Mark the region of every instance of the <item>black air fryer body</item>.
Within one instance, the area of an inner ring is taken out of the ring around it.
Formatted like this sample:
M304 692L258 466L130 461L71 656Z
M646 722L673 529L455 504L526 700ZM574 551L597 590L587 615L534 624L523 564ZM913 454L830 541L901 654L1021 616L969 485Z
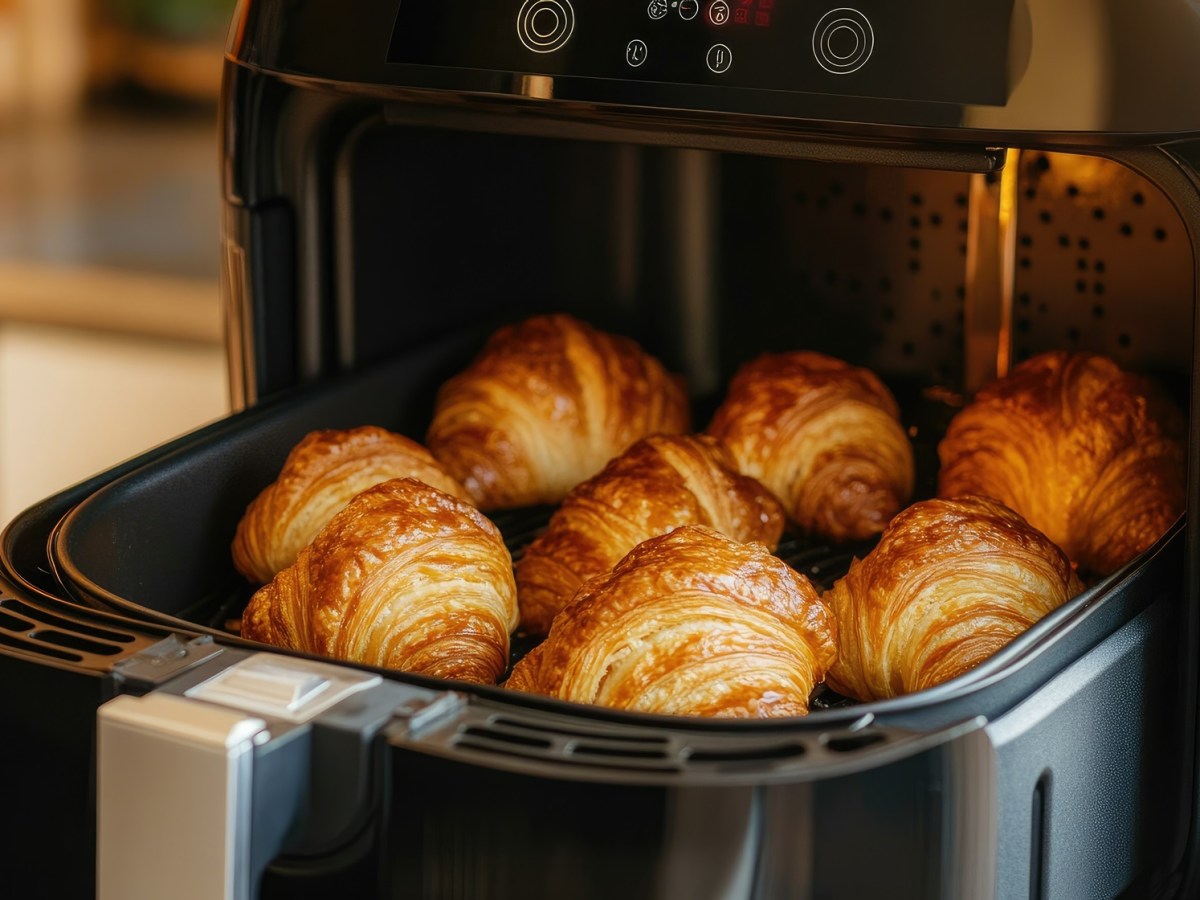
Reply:
M1063 898L1196 896L1198 545L1183 520L1140 558L1061 608L974 672L934 689L888 702L855 705L820 696L807 719L733 723L631 715L273 652L238 639L230 627L249 594L229 560L229 542L241 512L308 430L373 423L422 438L438 384L463 366L495 327L537 312L563 311L637 339L687 379L702 424L737 366L763 351L808 347L875 369L896 392L918 453L919 495L933 493L938 438L964 397L1020 359L1050 348L1095 350L1162 379L1186 405L1193 393L1200 214L1200 8L1188 0L1116 4L1027 0L816 3L805 0L357 0L241 0L230 35L223 100L224 274L236 414L53 497L23 515L4 533L0 657L7 720L5 846L50 896L301 897L902 897ZM792 538L779 554L824 587L844 571L853 549ZM515 554L545 521L546 511L520 510L497 518ZM1192 428L1188 515L1197 512L1197 436Z

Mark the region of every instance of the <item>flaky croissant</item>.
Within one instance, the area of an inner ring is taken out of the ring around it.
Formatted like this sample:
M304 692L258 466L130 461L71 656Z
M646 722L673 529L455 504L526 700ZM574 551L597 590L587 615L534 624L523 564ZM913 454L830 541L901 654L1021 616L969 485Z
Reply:
M703 526L686 526L638 545L607 575L590 580L555 619L548 637L515 667L506 687L572 701L656 714L737 717L799 716L807 712L810 693L833 661L836 652L834 619L809 582L760 545L739 543Z
M727 445L742 471L763 483L781 502L791 518L809 533L835 541L864 539L877 534L912 495L914 476L912 445L899 421L899 411L893 396L872 372L814 352L799 351L765 355L740 368L707 431Z
M828 685L843 695L865 701L902 695L943 683L975 667L1083 588L1064 555L1050 540L1010 509L983 497L918 502L894 517L877 545L863 560L854 560L847 575L837 581L823 598L833 608L838 624L838 658L828 674Z
M759 541L774 550L784 526L784 516L777 502L759 483L738 473L726 449L711 436L657 435L642 439L610 463L597 475L572 489L551 519L547 530L531 543L516 568L522 629L537 634L546 634L554 616L588 578L609 572L637 544L686 524L706 525L738 541Z
M1041 354L1015 367L1008 376L989 385L953 419L939 447L939 495L948 496L970 493L993 497L1018 512L1056 543L1086 573L1101 575L1115 571L1156 541L1182 512L1186 501L1185 423L1181 414L1149 381L1126 372L1102 355L1060 352Z
M465 489L447 473L426 449L410 439L378 427L366 426L352 429L315 431L303 438L287 456L279 476L250 503L238 525L231 549L235 566L249 580L264 583L296 559L299 552L356 494L371 486L395 478L412 477L463 499L469 499Z
M426 443L435 456L461 482L481 509L490 510L559 502L572 487L599 471L603 465L638 439L651 433L687 431L690 412L682 383L631 340L603 333L565 314L535 317L495 332L474 362L440 389Z
M359 493L300 553L298 559L253 596L243 616L242 637L286 648L434 677L493 684L507 668L510 635L519 617L510 556L497 528L473 506L412 478L387 481Z

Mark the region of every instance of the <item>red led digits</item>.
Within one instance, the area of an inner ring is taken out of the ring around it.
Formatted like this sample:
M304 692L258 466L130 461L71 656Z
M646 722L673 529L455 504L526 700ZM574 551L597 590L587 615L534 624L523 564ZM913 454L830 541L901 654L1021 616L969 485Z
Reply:
M771 22L771 12L775 7L775 0L731 0L733 6L732 15L732 23L742 25L752 23L759 27L768 27ZM723 16L717 17L709 15L714 24L723 24L729 17L729 11L725 10Z

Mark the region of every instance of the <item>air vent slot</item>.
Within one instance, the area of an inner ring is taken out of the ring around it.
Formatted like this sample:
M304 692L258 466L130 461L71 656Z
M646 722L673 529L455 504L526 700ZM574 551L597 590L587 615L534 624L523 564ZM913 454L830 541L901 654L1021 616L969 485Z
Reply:
M462 732L463 736L534 748L542 750L547 750L553 745L549 739L535 737L523 734L515 734L503 731L479 727L468 727Z
M17 639L0 632L0 645L31 654L65 661L78 663L83 661L83 657L75 654Z
M0 608L14 614L27 617L41 624L55 628L90 636L101 641L116 643L130 643L136 640L134 636L94 626L72 619L64 618L34 607L15 599L5 598L0 601ZM111 651L105 650L106 655Z
M36 627L32 622L10 615L0 610L0 627L12 631L24 633Z
M537 723L531 723L505 716L499 716L492 720L493 724L504 727L546 734L551 734L574 738L593 739L600 737L611 738L610 734L600 735L593 731L579 730L548 726ZM623 743L664 744L668 743L668 739L663 736L641 735L630 735L622 733L618 739Z
M689 762L694 763L735 762L795 758L803 756L808 750L803 744L787 744L764 747L729 750L699 749L692 751L688 757Z
M824 742L826 748L835 753L852 753L880 743L886 740L884 735L877 733L848 735L827 738Z
M571 753L578 756L582 755L612 758L637 759L659 759L664 760L668 758L667 753L663 750L657 750L623 747L617 745L605 746L590 744L574 744L569 749Z
M114 645L101 643L75 634L48 629L43 629L33 633L31 637L44 642L86 653L104 656L112 656L122 653L122 648Z

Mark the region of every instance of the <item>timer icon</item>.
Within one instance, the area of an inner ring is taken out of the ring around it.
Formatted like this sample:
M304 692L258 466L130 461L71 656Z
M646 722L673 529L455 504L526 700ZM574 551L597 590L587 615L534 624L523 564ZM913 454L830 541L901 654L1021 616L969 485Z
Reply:
M728 20L730 16L730 8L726 0L715 0L709 8L708 15L710 21L715 25L719 26L725 24Z

